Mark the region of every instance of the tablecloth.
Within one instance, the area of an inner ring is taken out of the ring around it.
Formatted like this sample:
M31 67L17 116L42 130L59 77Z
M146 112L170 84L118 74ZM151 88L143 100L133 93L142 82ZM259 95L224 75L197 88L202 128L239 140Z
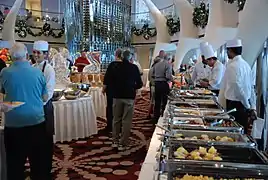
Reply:
M144 162L143 163L139 176L138 180L152 180L157 179L157 173L158 163L156 157L158 157L158 152L161 146L162 141L158 138L161 138L156 134L158 133L163 134L164 132L163 130L157 127L156 127L152 137L151 140L149 148ZM163 124L164 119L165 118L161 117L158 122L158 125L162 126Z
M147 83L148 85L147 81L148 83L148 77L149 69L143 69L143 73L142 78L144 88L145 87L147 87Z
M5 157L6 157L5 153L4 138L4 129L1 125L0 128L0 179L2 180L6 180L6 161Z
M56 142L61 141L59 142L67 141L76 140L80 138L85 138L97 133L97 123L96 116L93 103L91 96L87 97L80 98L76 100L61 100L53 102L54 107L55 127L55 132L54 141Z
M97 117L106 117L106 103L107 105L106 97L102 92L102 88L98 87L94 87L90 88L90 94L92 97L93 102L95 111Z

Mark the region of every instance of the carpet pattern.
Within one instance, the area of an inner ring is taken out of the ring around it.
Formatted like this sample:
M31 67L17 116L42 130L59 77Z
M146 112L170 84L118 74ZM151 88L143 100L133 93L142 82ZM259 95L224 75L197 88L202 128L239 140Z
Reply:
M121 152L111 147L112 141L108 133L103 130L106 125L105 119L98 118L98 127L99 131L98 135L76 141L65 143L56 143L55 148L53 167L53 173L54 179L59 180L133 180L137 179L143 162L146 155L147 151L154 128L150 120L146 119L148 114L149 100L149 94L146 92L142 92L142 97L138 97L136 101L130 141L131 149Z

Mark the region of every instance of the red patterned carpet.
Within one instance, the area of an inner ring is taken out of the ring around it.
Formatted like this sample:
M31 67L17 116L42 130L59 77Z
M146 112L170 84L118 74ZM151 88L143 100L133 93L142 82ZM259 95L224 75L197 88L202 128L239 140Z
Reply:
M146 155L148 146L154 129L154 127L150 121L146 119L148 113L149 99L148 93L144 92L142 96L144 98L138 98L135 107L131 139L131 148L128 150L123 152L119 152L111 147L111 138L109 138L109 133L102 131L106 125L105 120L98 118L98 122L99 134L92 137L71 142L68 143L56 144L53 167L54 179L59 180L134 180L138 178L139 172L142 164Z

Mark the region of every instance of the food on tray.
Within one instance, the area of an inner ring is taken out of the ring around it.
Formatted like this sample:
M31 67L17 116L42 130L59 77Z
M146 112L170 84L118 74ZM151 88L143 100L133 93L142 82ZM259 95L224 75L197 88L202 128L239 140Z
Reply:
M203 94L211 94L213 93L209 90L205 89L203 92L205 93Z
M173 125L176 125L174 126L179 125L204 125L203 120L201 118L185 117L174 117L173 121Z
M177 112L181 114L190 115L200 115L200 113L201 112L192 110L184 109L186 110L180 109L175 112Z
M227 136L222 137L220 136L218 136L214 138L212 138L205 134L203 134L199 137L195 136L191 137L186 137L182 134L175 134L174 137L175 135L176 139L181 140L197 140L212 141L228 142L234 142L236 141L232 138Z
M214 180L214 178L206 176L201 175L199 176L194 176L186 174L186 176L185 174L182 178L176 177L175 180Z
M215 125L215 127L233 127L233 125L232 121L228 120L225 120L220 124ZM212 123L215 123L213 122L205 122L205 125L208 126L212 126Z
M184 147L180 147L174 152L174 156L179 159L199 160L208 160L221 161L222 159L219 155L216 149L213 146L208 149L204 147L199 147L199 149L194 150L189 153Z
M5 104L4 105L14 108L18 107L26 103L24 102L14 101L10 102L6 101L1 103Z

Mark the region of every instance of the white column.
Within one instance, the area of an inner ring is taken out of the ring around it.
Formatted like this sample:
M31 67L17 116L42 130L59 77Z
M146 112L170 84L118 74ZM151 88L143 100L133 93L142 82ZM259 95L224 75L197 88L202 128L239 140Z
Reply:
M241 38L243 45L243 54L242 54L244 58L250 65L252 67L254 63L263 47L263 45L266 40L268 36L268 25L267 21L268 13L268 1L266 0L255 0L253 1L247 0L243 12L241 13L240 22L238 28L237 38Z
M215 0L209 0L209 13L208 26L207 24L204 40L205 41L212 45L215 50L219 49L222 45L224 45L226 41L232 39L236 36L237 30L238 18L237 5L236 3L230 4L227 3L223 1Z
M174 0L176 7L177 8L180 20L180 29L179 42L177 47L175 59L174 68L177 69L179 68L182 61L187 52L192 49L195 48L199 47L200 40L198 38L198 28L194 25L192 21L194 8L193 7L188 1L189 0Z
M170 36L168 32L168 28L166 24L166 18L159 10L151 0L144 0L145 4L147 5L150 12L155 22L155 26L157 31L156 41L155 50L154 48L153 58L155 58L158 54L160 50L165 50L165 48L170 42Z
M8 41L12 44L15 43L15 38L14 34L16 18L18 13L23 0L16 0L7 16L4 22L3 26L2 37L3 41Z

